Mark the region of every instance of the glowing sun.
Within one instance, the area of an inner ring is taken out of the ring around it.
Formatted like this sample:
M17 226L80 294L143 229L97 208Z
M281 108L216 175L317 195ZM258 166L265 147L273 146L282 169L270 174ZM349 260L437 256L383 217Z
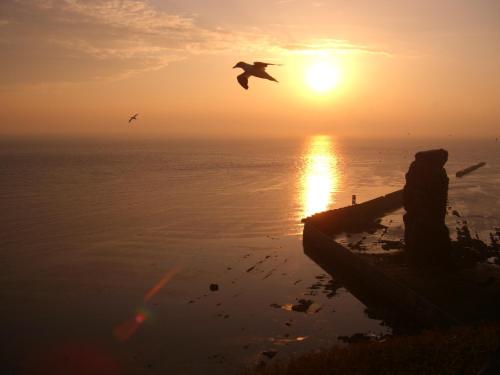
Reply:
M337 68L331 63L325 61L321 61L312 64L308 68L306 72L306 81L309 87L314 91L318 93L325 93L335 88L338 83L339 79L339 73Z

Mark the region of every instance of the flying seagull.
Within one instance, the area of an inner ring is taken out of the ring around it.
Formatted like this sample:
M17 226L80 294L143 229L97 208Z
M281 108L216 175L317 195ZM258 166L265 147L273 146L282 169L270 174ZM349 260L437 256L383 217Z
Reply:
M277 80L268 74L265 70L266 67L270 65L281 65L279 64L275 64L260 62L254 62L254 65L239 61L233 68L241 68L245 71L243 73L237 76L238 83L245 89L249 89L248 82L249 76L253 76L273 81L278 82Z
M137 120L138 113L135 114L129 118L128 124L129 122L130 124L133 120Z

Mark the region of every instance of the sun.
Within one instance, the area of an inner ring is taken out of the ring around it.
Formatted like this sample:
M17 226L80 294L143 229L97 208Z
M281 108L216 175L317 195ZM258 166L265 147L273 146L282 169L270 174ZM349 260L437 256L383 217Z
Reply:
M306 81L308 85L314 92L319 93L326 93L330 91L336 87L338 83L339 79L339 73L337 67L331 63L326 61L320 61L312 64L307 68L306 75Z

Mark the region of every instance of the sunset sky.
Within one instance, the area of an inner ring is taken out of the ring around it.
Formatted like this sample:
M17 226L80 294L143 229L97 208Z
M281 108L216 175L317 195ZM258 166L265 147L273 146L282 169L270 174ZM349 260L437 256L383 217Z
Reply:
M200 0L0 0L0 36L2 69L0 73L0 135L131 135L202 136L296 136L326 133L342 136L396 136L409 134L424 136L498 136L500 121L500 4L498 0L349 1L261 0L246 1ZM281 83L250 78L250 90L244 91L235 80L240 71L231 67L239 60L280 63L284 66L270 66L267 71ZM128 115L139 112L139 120L132 127L127 124Z

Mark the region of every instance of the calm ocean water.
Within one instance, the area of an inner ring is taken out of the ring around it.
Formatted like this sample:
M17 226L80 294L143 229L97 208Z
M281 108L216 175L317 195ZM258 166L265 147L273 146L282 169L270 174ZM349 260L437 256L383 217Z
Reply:
M387 333L390 328L366 316L363 305L344 288L330 281L322 269L302 253L300 218L317 212L350 204L352 194L356 194L359 202L399 189L404 185L404 175L416 151L438 147L449 149L450 201L485 241L490 231L500 225L500 142L444 140L344 141L326 135L299 140L180 141L2 140L0 151L0 199L1 293L0 315L3 325L1 336L1 362L11 372L49 367L62 361L112 369L125 373L234 373L267 360L262 351L277 351L275 360L338 343L337 336L360 332ZM485 167L460 180L452 176L456 171L479 161L488 162ZM306 313L289 309L302 298L315 302ZM211 291L210 284L216 284L219 290Z

